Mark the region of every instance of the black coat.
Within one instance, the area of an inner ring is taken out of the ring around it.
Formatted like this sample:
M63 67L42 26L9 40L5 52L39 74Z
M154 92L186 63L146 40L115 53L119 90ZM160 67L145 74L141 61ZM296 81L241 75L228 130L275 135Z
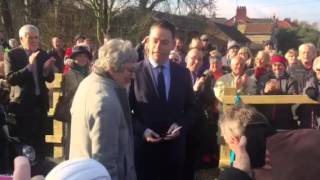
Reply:
M152 76L151 64L147 59L138 63L134 81L132 84L130 94L130 100L133 116L133 124L135 139L135 156L137 176L140 180L160 179L175 180L180 180L182 175L182 170L185 157L185 135L193 121L195 100L192 85L191 78L188 70L170 61L170 86L168 99L166 103L160 100ZM152 129L161 136L165 136L171 124L176 123L182 127L180 136L173 140L167 141L165 140L155 144L146 142L143 137L144 131L148 128Z
M257 85L258 94L265 95L290 95L297 94L298 92L298 86L297 81L292 78L286 73L281 77L280 78L276 78L272 72L271 72L267 74L261 77L261 78ZM293 120L293 116L291 108L291 105L285 105L256 105L257 109L267 117L273 127L277 129L293 129L297 127L297 123ZM272 79L275 79L280 82L280 87L281 91L267 94L264 93L264 89L266 85L267 82Z
M44 111L48 111L49 105L48 94L48 90L46 86L45 82L52 82L54 79L54 72L49 72L48 76L44 76L43 69L44 64L49 58L48 54L45 51L41 50L37 57L37 73L38 81L40 92L40 101L35 101L36 97L35 90L35 85L32 72L28 70L27 65L28 67L29 62L27 54L24 49L19 47L11 50L5 56L5 74L8 82L11 86L10 97L11 108L8 110L14 113L25 114L31 113L34 107L40 107Z
M320 117L320 109L319 104L301 104L297 109L297 114L301 123L300 126L302 128L310 128L319 129L319 124L318 120ZM314 76L307 81L304 90L304 94L315 100L319 100L320 90L320 85L319 81L316 76Z
M192 123L194 114L193 110L195 103L195 98L192 86L191 78L188 70L170 61L170 73L171 79L168 102L165 106L160 102L152 78L151 67L147 59L138 63L134 83L132 84L130 96L130 101L133 112L134 123L133 121L135 135L142 137L143 133L147 128L151 128L161 135L167 131L172 123L176 123L183 126L183 130L190 128L190 124Z

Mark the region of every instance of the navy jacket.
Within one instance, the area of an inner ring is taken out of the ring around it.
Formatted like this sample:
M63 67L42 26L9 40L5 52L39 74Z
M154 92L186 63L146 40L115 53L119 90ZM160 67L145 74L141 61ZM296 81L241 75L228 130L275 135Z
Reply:
M144 132L148 127L159 134L164 136L172 123L177 123L183 127L181 131L184 132L189 129L193 121L195 100L191 78L188 70L174 63L170 62L170 76L171 80L170 85L168 100L166 104L162 104L159 97L152 78L151 65L147 59L138 63L134 81L131 85L130 98L131 109L132 109L134 133L142 138Z

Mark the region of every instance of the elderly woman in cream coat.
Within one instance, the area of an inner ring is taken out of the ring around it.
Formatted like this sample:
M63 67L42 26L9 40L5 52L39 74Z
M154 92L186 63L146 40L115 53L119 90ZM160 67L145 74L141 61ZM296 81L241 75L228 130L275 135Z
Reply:
M75 95L71 109L71 131L70 154L70 159L84 158L82 157L92 158L103 164L110 173L112 180L135 180L136 176L134 162L133 133L126 86L130 85L134 72L134 64L138 57L130 42L118 39L113 39L104 44L99 50L99 57L94 66L93 72L81 82Z

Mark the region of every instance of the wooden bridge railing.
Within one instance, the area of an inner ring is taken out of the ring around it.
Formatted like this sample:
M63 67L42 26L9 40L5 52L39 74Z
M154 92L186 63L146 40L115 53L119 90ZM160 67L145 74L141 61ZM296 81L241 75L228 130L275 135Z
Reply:
M53 157L55 158L59 158L63 157L63 148L62 144L63 130L63 123L54 119L53 120L53 134L51 135L46 135L45 138L46 143L53 143ZM62 74L60 73L56 73L55 75L55 79L52 83L48 83L47 85L50 91L50 93L51 105L49 110L48 115L49 118L53 118L54 110L59 97L61 94L61 90Z

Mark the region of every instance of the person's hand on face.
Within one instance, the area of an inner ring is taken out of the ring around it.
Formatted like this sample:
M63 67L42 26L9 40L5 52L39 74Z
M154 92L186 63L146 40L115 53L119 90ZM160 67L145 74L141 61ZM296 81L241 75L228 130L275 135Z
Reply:
M239 169L249 174L250 176L251 172L251 169L250 158L246 149L247 142L247 138L245 136L241 136L238 146L234 150L235 155L236 153L236 158L234 162L234 167Z

